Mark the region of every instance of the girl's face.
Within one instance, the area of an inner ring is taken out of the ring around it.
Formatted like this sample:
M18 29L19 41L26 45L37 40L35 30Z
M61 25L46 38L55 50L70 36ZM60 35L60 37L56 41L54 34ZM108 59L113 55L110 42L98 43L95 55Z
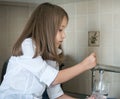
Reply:
M56 36L55 39L55 43L57 48L61 45L65 37L65 29L67 25L67 18L65 16L62 21L61 26L60 26Z

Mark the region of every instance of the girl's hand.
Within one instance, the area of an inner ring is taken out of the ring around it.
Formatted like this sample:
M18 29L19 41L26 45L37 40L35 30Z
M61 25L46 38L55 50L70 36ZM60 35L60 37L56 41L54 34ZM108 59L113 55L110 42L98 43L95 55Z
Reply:
M85 66L86 71L87 70L91 69L96 66L97 62L96 55L97 54L93 53L91 54L80 63L84 66Z
M89 96L91 97L86 97L86 99L95 99L97 98L93 95Z

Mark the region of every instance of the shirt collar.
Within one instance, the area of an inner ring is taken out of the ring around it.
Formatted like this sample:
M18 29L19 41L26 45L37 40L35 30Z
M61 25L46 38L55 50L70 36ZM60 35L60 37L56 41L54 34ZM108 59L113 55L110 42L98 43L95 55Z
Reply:
M62 53L62 50L58 48L57 51L57 53L58 55Z

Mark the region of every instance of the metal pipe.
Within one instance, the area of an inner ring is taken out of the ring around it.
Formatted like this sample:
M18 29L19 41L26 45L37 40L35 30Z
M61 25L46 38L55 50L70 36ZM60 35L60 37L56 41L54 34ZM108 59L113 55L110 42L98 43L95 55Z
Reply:
M109 65L99 64L98 63L96 67L91 70L95 71L98 70L102 70L110 72L120 73L120 67Z

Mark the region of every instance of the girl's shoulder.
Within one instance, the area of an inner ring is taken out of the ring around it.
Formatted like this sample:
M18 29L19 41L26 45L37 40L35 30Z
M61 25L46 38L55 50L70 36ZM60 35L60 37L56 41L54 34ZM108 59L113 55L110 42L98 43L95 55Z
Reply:
M24 39L22 43L32 43L32 39L30 38L26 38L25 41Z
M32 56L34 55L35 51L35 44L34 46L33 42L31 38L26 38L22 43L22 49L23 55Z
M26 38L24 41L23 39L22 46L30 45L28 46L33 45L34 45L33 42L32 38Z

